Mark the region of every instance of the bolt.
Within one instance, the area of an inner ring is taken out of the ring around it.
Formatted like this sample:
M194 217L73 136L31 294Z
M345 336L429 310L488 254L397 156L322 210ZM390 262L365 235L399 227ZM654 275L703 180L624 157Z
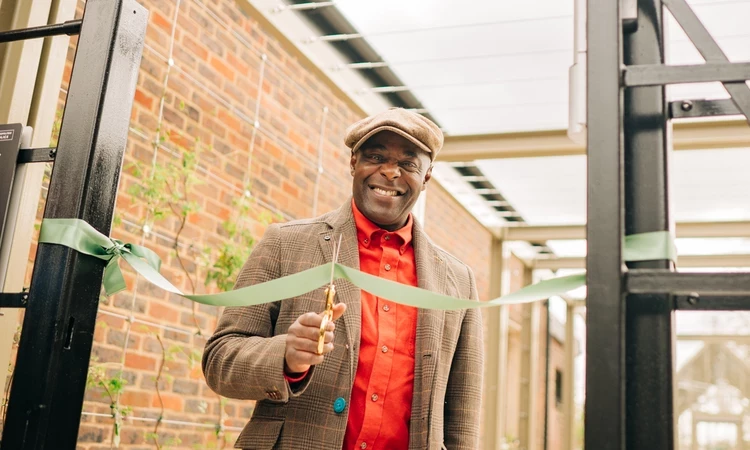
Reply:
M682 110L687 112L692 110L694 105L692 101L686 100L681 103L681 108Z
M21 304L25 306L26 304L27 306L28 298L28 294L24 294L21 299Z
M55 158L57 150L56 148L51 148L49 152L49 157L51 158Z
M695 293L690 293L692 294L688 294L687 299L688 304L695 306L699 301L699 294Z

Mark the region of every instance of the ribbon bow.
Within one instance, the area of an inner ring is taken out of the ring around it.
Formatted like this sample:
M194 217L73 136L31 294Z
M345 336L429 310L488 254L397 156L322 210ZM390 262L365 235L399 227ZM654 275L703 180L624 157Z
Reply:
M75 219L44 219L40 232L39 243L63 244L81 253L92 256L107 262L103 277L103 285L108 296L115 294L125 289L126 285L119 263L121 257L133 265L133 260L137 260L142 265L146 265L158 274L161 265L161 261L158 255L150 249L105 236L83 220Z

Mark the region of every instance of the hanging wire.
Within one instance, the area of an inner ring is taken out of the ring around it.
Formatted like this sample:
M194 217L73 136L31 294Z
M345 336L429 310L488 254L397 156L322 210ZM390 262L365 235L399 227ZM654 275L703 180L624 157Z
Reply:
M122 314L102 308L97 311L101 314L122 319L126 321L128 324L137 323L166 331L168 331L191 337L196 336L194 328L190 330L177 328L155 322L153 322Z
M245 171L244 182L245 190L240 198L240 204L242 209L252 195L251 176L253 157L257 131L260 126L259 121L264 79L267 57L264 53L260 63L258 84L257 89L258 97L256 102L255 115L256 119L252 127L251 138L249 148L247 166ZM242 232L247 221L245 217L239 217L239 231Z
M164 424L183 426L190 426L200 428L216 429L216 424L192 422L166 419L161 419L146 417L126 416L122 419L125 420L138 421L155 423L155 422L159 421ZM112 414L99 413L83 411L81 415L83 416L107 418L112 418ZM242 427L225 426L224 429L237 432L242 431Z
M250 180L254 149L256 138L257 130L260 126L259 117L260 119L260 112L263 90L263 85L265 73L265 68L267 59L267 55L263 54L260 64L258 85L257 89L258 97L256 102L255 117L256 119L253 124L249 149L248 163L246 168L245 185L247 186Z
M329 111L327 107L324 107L321 122L318 145L318 165L314 187L313 200L313 209L312 216L317 217L318 213L319 189L321 176L324 172L323 161L323 150L325 135L325 128L327 116Z

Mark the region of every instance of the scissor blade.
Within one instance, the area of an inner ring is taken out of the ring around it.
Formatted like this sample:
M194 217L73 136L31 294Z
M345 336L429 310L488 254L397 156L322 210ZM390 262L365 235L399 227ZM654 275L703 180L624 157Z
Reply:
M340 234L337 245L334 241L333 258L331 266L330 285L334 285L333 284L335 273L335 265L338 261L339 255L341 249L342 235Z

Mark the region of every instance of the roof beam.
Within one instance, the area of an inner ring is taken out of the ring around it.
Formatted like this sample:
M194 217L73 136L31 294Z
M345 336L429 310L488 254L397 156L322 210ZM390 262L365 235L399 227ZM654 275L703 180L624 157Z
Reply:
M723 343L731 341L738 342L736 343L750 344L750 335L730 334L716 334L712 335L708 334L677 334L675 339L682 341L699 341L709 343Z
M585 228L582 224L565 226L527 226L500 228L497 233L503 240L514 241L543 242L549 240L561 240L586 239ZM729 222L689 222L676 224L676 238L718 238L741 237L750 238L750 221L731 221Z
M585 145L578 144L569 139L566 130L542 131L460 136L446 136L439 158L445 162L464 162L483 159L580 155L585 154L586 149ZM674 150L692 150L726 148L750 148L750 128L745 120L732 120L708 121L704 120L691 122L673 122Z
M714 268L737 267L750 267L750 255L746 254L726 255L693 255L679 256L677 260L677 268ZM585 257L563 257L559 258L537 259L530 262L533 269L545 269L549 270L568 269L585 269Z

